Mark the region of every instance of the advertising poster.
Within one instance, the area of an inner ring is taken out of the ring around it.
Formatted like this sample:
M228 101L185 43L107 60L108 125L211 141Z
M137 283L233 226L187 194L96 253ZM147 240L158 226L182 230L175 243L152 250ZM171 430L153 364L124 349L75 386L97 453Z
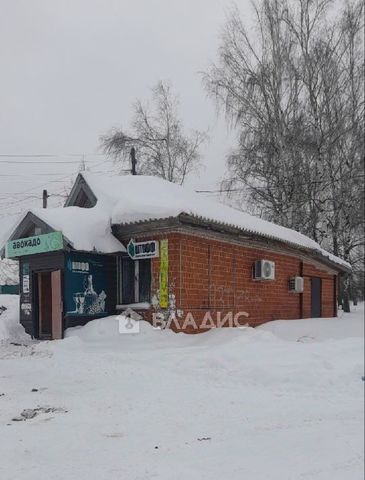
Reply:
M160 241L160 308L168 308L169 303L168 280L168 240L166 239Z
M30 270L29 265L28 263L24 263L22 267L22 292L25 297L30 291Z
M21 310L25 316L31 316L32 308L30 290L30 268L29 263L23 263L21 271Z
M95 255L83 254L70 254L66 257L65 274L65 293L66 315L79 316L96 316L106 314L107 282L107 276L106 261L104 257Z

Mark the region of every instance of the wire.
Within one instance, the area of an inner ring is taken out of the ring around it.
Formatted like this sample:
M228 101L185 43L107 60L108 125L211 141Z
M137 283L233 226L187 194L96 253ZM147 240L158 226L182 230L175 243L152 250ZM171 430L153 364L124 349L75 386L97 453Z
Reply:
M1 192L0 195L0 197L6 197L10 196L23 195L23 193L19 192Z
M32 191L35 189L40 189L54 183L63 183L63 181L67 179L71 179L75 175L75 171L57 180L52 180L44 184L35 186L21 192L16 192L16 193L21 195ZM11 205L17 205L29 199L28 195L27 198L22 199L13 201L13 202L3 205L4 208L8 208ZM96 165L93 167L98 167L108 162L108 159L106 159L101 162L100 162ZM11 200L11 197L8 199Z
M28 173L30 174L24 173L26 174L0 174L0 177L18 177L41 176L60 176L64 174L65 173Z
M17 159L25 158L46 159L50 158L55 159L59 158L62 159L66 157L74 157L81 161L89 163L94 163L99 161L97 159L85 159L85 157L100 156L107 156L103 153L91 153L85 154L81 153L79 154L73 153L71 154L0 154L0 158L5 158L14 159L16 160L0 160L0 164L16 165L21 164L23 165L32 164L46 165L50 163L46 161L36 160L19 160ZM53 161L52 164L58 164L62 165L67 164L72 164L74 165L78 162L74 160L63 160L59 161ZM108 161L114 161L111 157L105 160Z
M56 157L59 155L43 154L4 154L0 154L0 158L1 157L18 158L29 157L31 158L36 157L36 158L41 157Z
M51 163L43 161L28 161L8 160L0 160L0 163L5 164L24 164L22 165L33 164L48 165ZM74 161L55 161L57 162L52 162L53 165L64 164L71 164L75 165L78 163ZM87 163L92 163L97 162L97 160L83 160ZM110 161L114 161L111 159L107 160Z
M35 186L23 191L19 192L0 192L0 200L9 200L9 202L0 204L0 211L3 210L0 214L0 218L8 217L14 215L20 214L24 212L24 209L14 212L15 211L10 211L12 207L16 205L20 205L25 202L29 202L30 199L38 200L43 198L37 195L27 194L36 189L40 189L54 183L65 183L69 179L74 178L78 172L72 172L69 174L64 176L59 179L55 180L51 180L44 184ZM68 194L67 195L66 189L63 195L62 190L58 192L48 193L49 197L54 197L67 198ZM96 168L110 161L112 159L104 159L104 160L91 167ZM95 171L90 173L115 173L114 169L107 171ZM16 199L13 197L19 196L23 196L26 195L24 198ZM54 163L60 163L59 161ZM38 176L35 173L34 176ZM54 175L60 175L59 173Z
M216 193L218 194L223 193L240 192L245 191L245 190L244 186L240 188L225 189L213 190L195 190L196 193L212 193L212 194ZM347 178L342 178L334 179L332 182L336 182L347 181L353 179L355 180L359 178L363 178L365 176L362 174L357 174L359 175L345 177ZM316 181L310 182L309 184L320 184L327 183L329 186L331 183L331 181L327 180L318 180ZM304 187L308 185L305 183L298 183L295 185ZM262 189L264 190L268 187L265 186L261 187L254 187L257 189Z
M13 158L52 158L73 157L78 157L83 158L86 156L104 156L107 154L101 153L90 153L86 154L82 153L75 154L76 153L72 154L0 154L0 157Z
M196 193L218 193L218 194L226 192L241 191L243 190L241 189L223 189L221 190L195 190Z

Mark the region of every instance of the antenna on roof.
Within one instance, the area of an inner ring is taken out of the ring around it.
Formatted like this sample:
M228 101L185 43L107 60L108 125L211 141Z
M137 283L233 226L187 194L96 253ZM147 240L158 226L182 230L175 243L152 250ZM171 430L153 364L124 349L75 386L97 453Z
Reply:
M136 168L137 161L136 158L136 152L135 147L132 147L130 151L131 165L131 174L133 175L137 175Z

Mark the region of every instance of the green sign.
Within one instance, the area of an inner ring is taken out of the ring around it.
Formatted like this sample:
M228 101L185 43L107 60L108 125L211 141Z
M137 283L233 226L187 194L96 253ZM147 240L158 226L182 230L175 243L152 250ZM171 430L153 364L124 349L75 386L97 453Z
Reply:
M168 252L168 241L169 240L165 239L160 241L160 298L159 302L161 308L168 308L169 302L168 279L168 265L169 261Z
M158 241L153 241L135 242L131 239L127 246L127 251L130 258L134 260L141 259L153 258L159 256L159 248Z
M61 232L56 231L51 233L25 238L8 241L6 247L6 257L10 258L22 256L55 251L63 249L63 237Z

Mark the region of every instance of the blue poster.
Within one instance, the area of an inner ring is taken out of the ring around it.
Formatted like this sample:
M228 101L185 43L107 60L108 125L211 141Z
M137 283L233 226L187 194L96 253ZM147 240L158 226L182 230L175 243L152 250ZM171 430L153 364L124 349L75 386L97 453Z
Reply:
M106 315L107 270L105 257L88 254L77 254L71 253L66 256L65 275L65 297L66 315L79 316L91 316Z

